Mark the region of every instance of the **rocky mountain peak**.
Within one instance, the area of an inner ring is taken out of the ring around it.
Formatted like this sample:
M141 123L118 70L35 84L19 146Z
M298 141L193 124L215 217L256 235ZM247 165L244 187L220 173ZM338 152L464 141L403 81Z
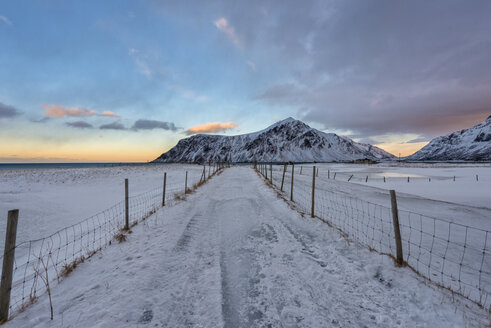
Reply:
M244 162L264 161L285 162L310 162L349 161L366 158L375 159L386 159L394 156L374 146L357 143L348 138L338 136L332 133L325 133L312 128L301 121L290 117L273 124L265 129L257 132L234 136L208 135L197 135L180 140L176 146L155 160L157 162L212 162L221 161Z

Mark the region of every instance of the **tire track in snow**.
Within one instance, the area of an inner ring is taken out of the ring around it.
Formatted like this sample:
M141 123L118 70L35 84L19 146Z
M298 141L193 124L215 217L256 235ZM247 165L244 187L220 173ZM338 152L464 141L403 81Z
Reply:
M217 229L216 224L211 218L217 202L207 201L203 205L203 200L193 202L193 214L185 226L175 245L162 260L161 269L161 276L157 277L151 285L152 289L161 291L166 294L162 302L155 306L160 327L215 327L223 325L220 310L220 298L215 302L208 302L208 298L218 291L216 284L210 284L210 282L216 282L219 278L218 272L219 268L219 254L216 242ZM202 322L203 317L208 318L208 322Z
M261 268L259 262L257 262L252 251L244 247L250 233L254 232L255 227L260 224L256 194L250 187L244 189L241 183L236 184L237 192L232 194L241 196L221 201L217 209L217 220L219 221L221 254L220 261L222 285L222 310L225 327L256 327L255 320L263 314L258 312L248 303L251 283L252 285Z

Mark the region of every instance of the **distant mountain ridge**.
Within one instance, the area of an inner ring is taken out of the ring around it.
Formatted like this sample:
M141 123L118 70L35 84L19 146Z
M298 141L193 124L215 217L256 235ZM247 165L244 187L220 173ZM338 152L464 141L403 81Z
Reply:
M435 138L430 143L414 154L406 158L407 160L426 161L450 161L454 160L475 161L491 161L491 115L486 120L470 128L455 132Z
M374 160L395 158L393 155L377 147L368 144L358 143L346 137L339 136L333 133L324 133L290 117L276 123L261 131L242 135L228 136L199 134L180 140L177 145L153 161L169 163L184 162L198 162L202 163L226 161L235 162L291 162L344 162L367 158Z

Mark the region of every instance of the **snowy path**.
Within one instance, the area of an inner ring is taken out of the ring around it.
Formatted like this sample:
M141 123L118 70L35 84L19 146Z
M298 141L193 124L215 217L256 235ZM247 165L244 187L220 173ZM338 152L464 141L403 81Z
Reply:
M125 243L109 247L96 257L83 264L61 283L53 287L54 322L50 322L48 299L44 296L5 326L108 327L320 327L389 327L398 326L461 327L469 323L469 317L485 316L471 304L463 311L461 302L452 302L445 291L426 286L408 269L395 268L390 259L347 244L336 232L317 220L301 217L271 191L251 168L231 168L217 176L182 203L159 211L142 225L136 226Z

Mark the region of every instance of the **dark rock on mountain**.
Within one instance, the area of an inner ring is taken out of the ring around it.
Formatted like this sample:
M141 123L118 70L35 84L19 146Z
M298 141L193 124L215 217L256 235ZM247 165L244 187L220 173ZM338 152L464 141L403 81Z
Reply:
M289 118L276 123L261 131L237 136L226 136L199 134L180 140L177 145L157 158L154 162L218 162L222 161L239 162L269 161L278 162L326 162L337 161L342 162L365 158L376 160L393 158L394 156L379 148L368 144L358 143L346 137L339 136L333 133L325 133L312 128L300 121Z

